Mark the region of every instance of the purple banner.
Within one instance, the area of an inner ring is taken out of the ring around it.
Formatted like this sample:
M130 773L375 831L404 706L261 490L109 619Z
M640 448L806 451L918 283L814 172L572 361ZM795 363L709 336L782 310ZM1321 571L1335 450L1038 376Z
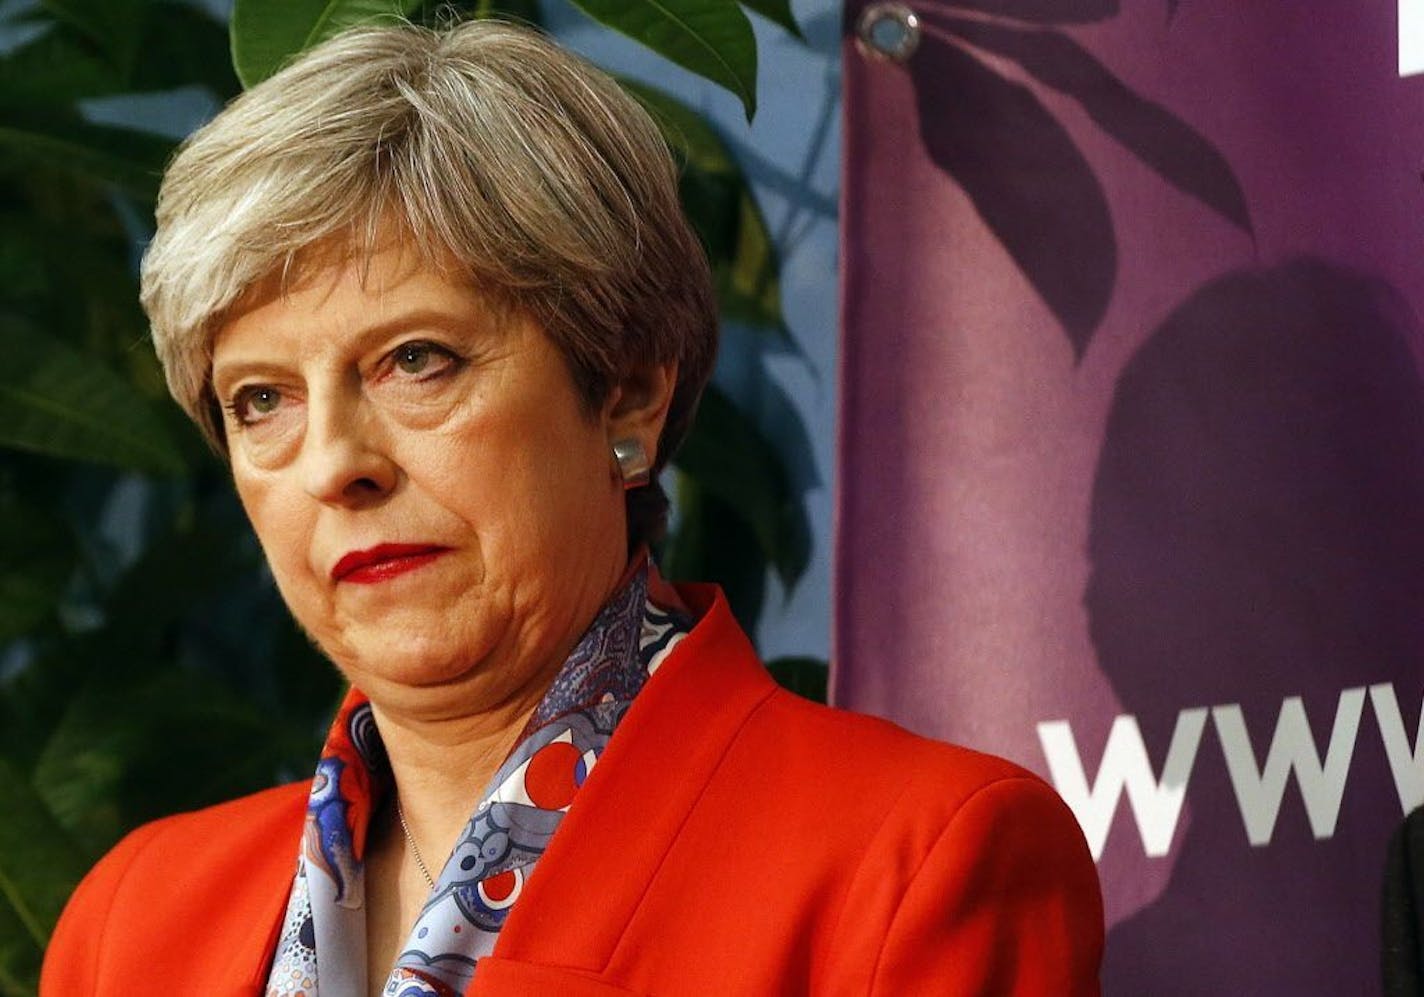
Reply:
M918 731L1006 755L1051 779L1075 811L1098 858L1110 925L1104 983L1108 994L1363 994L1379 992L1379 895L1386 841L1406 810L1424 802L1424 761L1419 728L1424 666L1424 0L1305 4L1274 0L965 0L914 4L919 45L900 63L848 40L845 52L844 323L833 698L840 704L889 716ZM869 4L847 4L848 39ZM872 36L897 41L891 10Z

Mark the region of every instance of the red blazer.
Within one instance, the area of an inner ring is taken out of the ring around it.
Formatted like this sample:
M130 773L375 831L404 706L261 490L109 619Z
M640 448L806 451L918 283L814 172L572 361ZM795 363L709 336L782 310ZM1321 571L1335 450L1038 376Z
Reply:
M1093 863L1072 815L1049 786L1006 761L920 738L884 721L814 705L780 689L770 680L718 594L700 585L681 592L705 616L639 695L531 877L491 956L479 962L470 995L555 994L564 997L624 995L1096 994L1103 930L1101 901ZM47 952L41 997L126 997L150 989L215 997L262 993L294 871L308 786L300 783L147 825L130 834L86 877L70 901Z

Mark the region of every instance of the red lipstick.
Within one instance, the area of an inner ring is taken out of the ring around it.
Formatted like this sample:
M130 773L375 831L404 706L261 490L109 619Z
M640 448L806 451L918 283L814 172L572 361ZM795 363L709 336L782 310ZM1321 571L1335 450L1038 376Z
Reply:
M332 569L331 574L333 581L361 584L373 584L422 567L450 550L446 547L426 544L381 544L366 550L353 551L342 557Z

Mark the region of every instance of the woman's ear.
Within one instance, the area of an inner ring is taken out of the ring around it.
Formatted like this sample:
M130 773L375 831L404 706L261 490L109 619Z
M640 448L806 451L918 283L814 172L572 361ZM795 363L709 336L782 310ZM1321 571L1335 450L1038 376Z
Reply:
M675 360L664 363L651 365L633 370L611 389L604 408L604 421L610 445L623 440L636 439L655 463L658 444L677 382L678 365Z

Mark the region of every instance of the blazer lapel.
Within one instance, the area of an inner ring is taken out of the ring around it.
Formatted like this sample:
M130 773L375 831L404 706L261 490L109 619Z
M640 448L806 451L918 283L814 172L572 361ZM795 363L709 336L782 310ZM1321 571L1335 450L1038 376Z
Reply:
M304 796L299 819L272 836L274 844L261 850L258 858L240 871L244 881L243 892L251 898L248 905L249 916L227 936L231 955L230 968L214 978L223 980L228 988L210 992L237 995L260 995L264 993L290 894L305 811Z
M234 994L250 994L259 995L265 992L270 971L289 897L292 877L292 863L288 863L287 876L273 877L274 889L272 895L275 901L270 910L254 920L240 936L234 938L233 959L235 973L229 979L243 979L243 983L234 990Z
M480 962L471 994L536 992L528 989L492 989L491 978L513 979L505 974L559 972L560 992L571 995L625 993L616 989L577 990L563 987L602 972L662 860L744 721L776 688L732 616L723 595L713 586L679 586L679 593L702 618L639 693L526 885L519 903L502 930L492 957Z

